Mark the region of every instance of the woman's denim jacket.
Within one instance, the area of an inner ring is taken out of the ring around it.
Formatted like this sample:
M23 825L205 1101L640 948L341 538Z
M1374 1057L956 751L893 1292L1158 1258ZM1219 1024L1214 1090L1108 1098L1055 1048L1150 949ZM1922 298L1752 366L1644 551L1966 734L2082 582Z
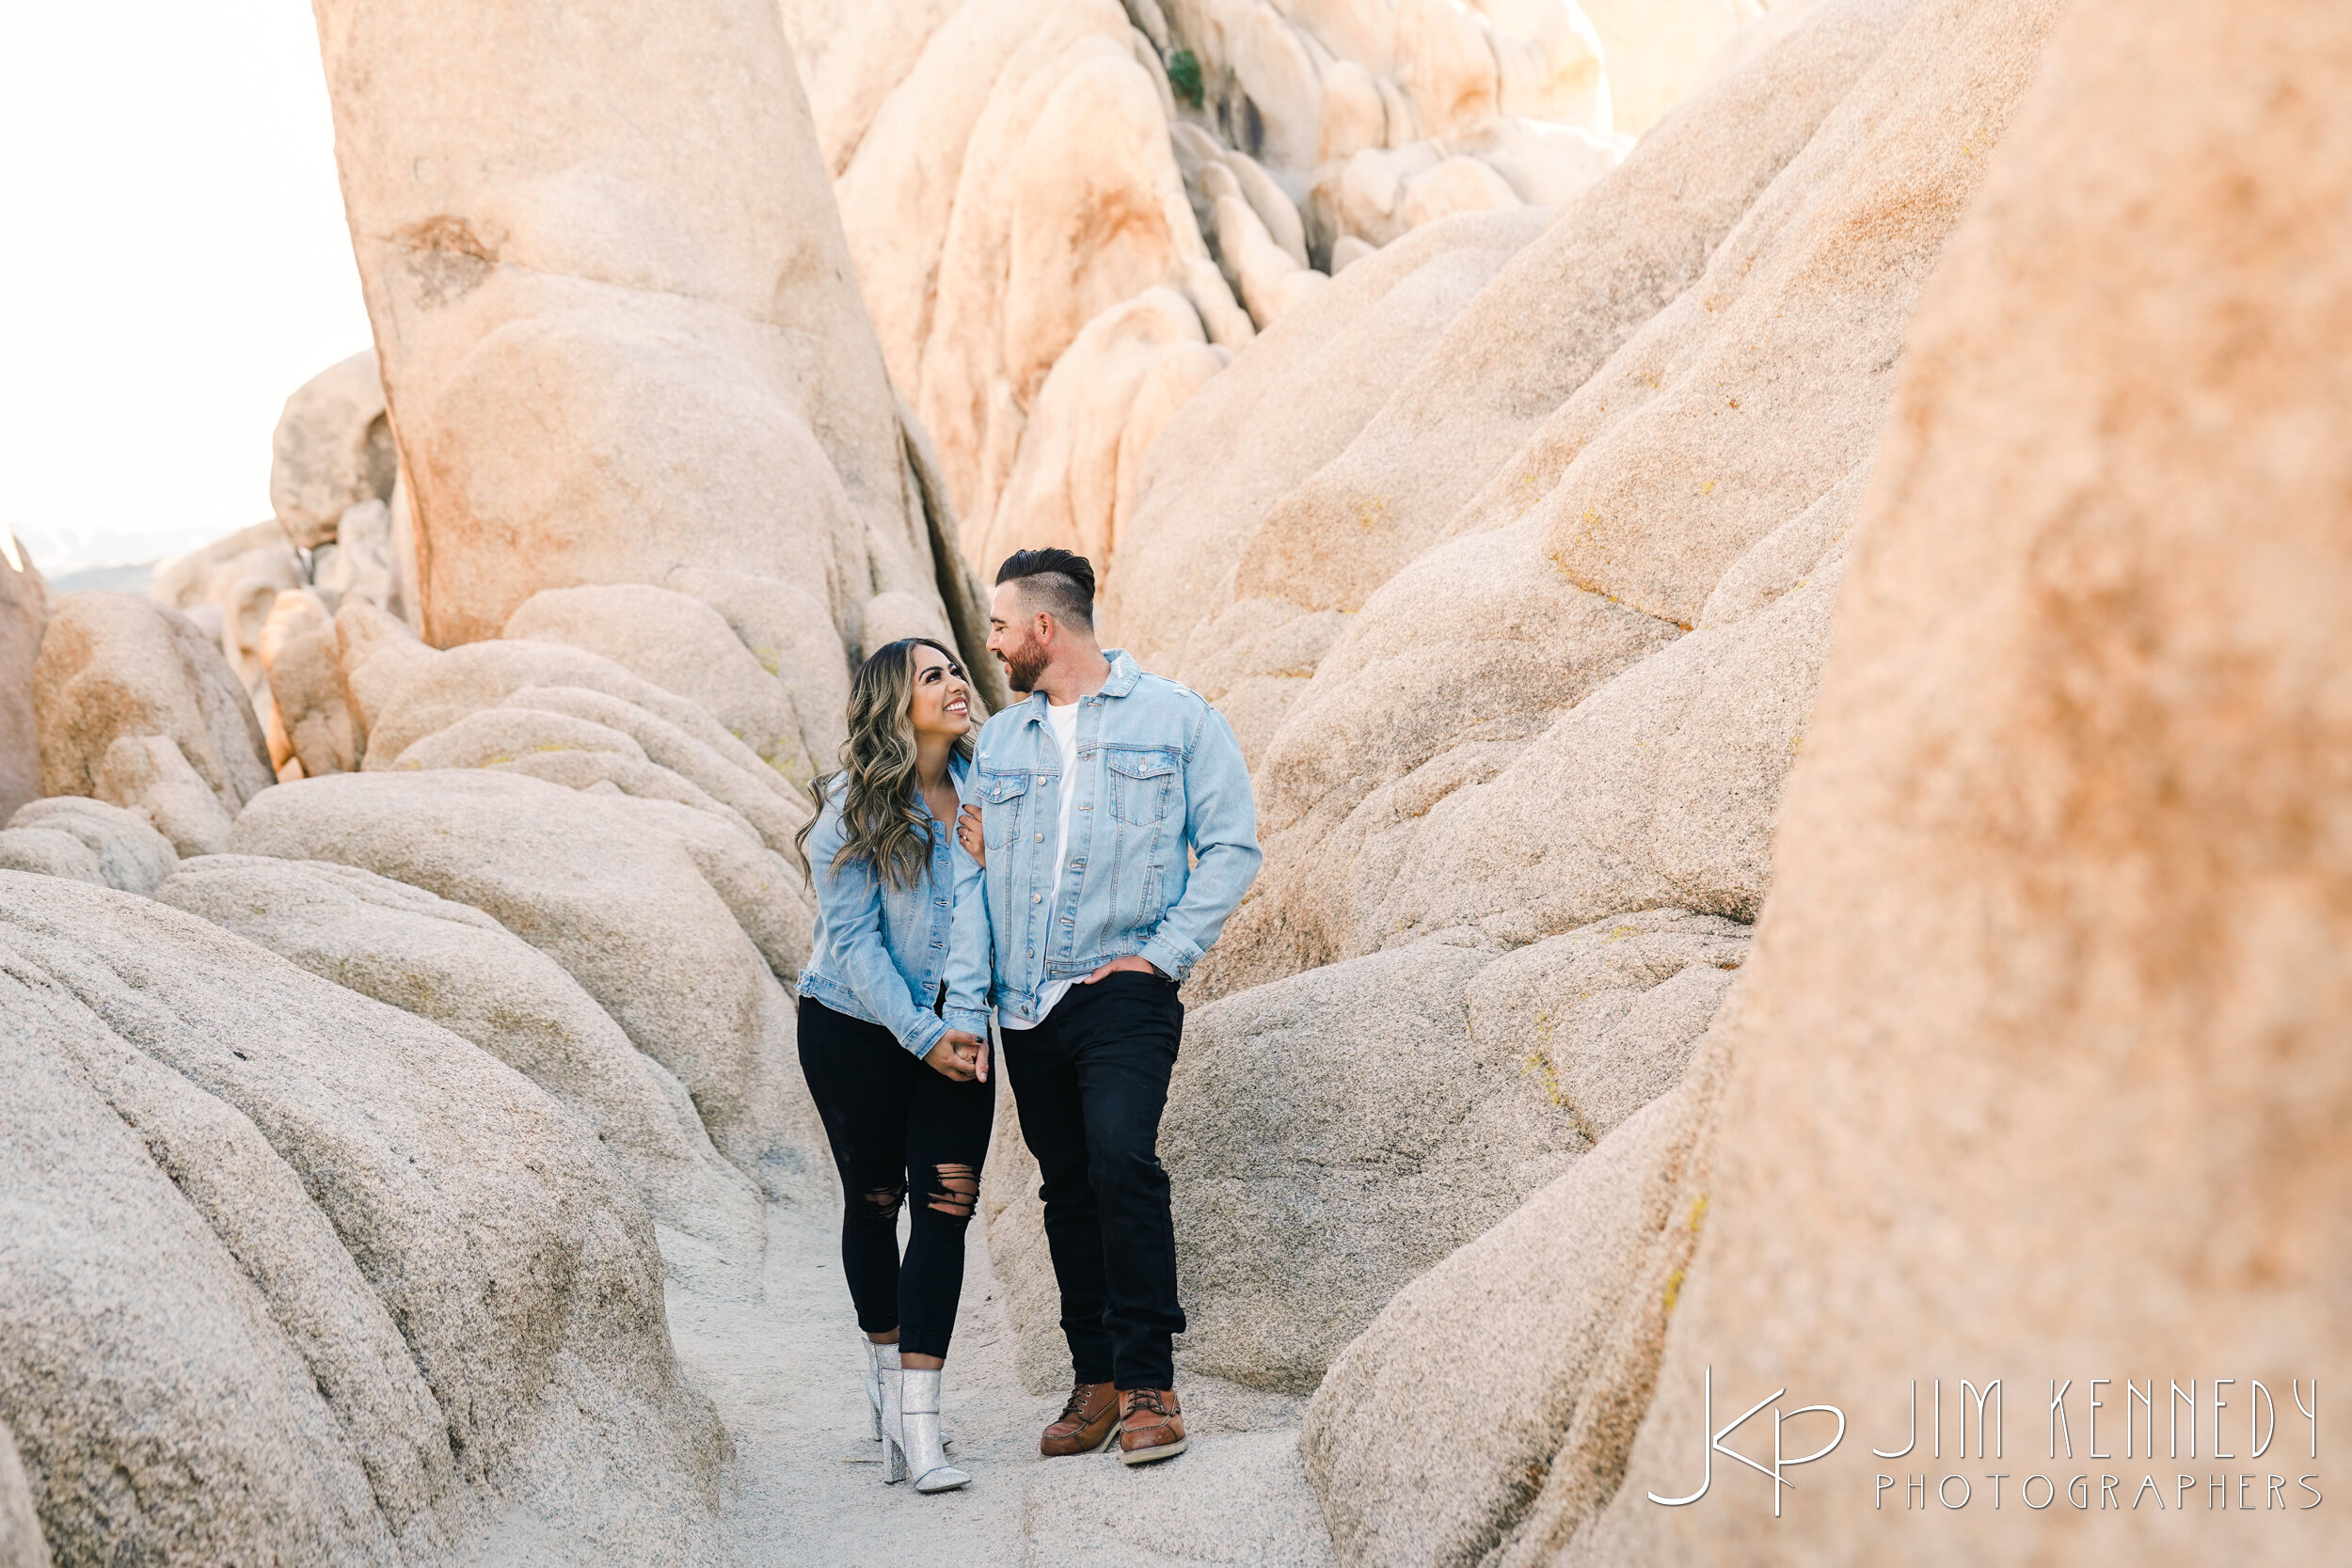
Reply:
M1041 692L993 717L983 731L964 795L981 806L986 851L985 901L958 905L946 1017L955 1027L971 1028L990 1000L1020 1016L1034 1017L1038 992L1053 979L1088 974L1113 958L1137 954L1180 983L1214 941L1261 865L1250 779L1237 742L1225 720L1202 697L1178 683L1141 673L1128 654L1113 648L1104 688L1078 705L1076 775L1066 781ZM1062 790L1073 790L1067 853L1075 896L1057 897L1063 869L1051 864Z
M886 1028L917 1057L928 1053L949 1026L932 1008L946 973L956 905L968 899L977 905L981 895L979 864L956 843L952 826L934 823L931 856L924 876L901 889L876 876L869 861L850 860L834 868L834 858L845 840L841 808L847 783L837 780L805 847L818 903L811 958L799 977L798 992L839 1012ZM968 783L968 765L955 756L949 768L960 790ZM975 1033L985 1035L985 1020Z

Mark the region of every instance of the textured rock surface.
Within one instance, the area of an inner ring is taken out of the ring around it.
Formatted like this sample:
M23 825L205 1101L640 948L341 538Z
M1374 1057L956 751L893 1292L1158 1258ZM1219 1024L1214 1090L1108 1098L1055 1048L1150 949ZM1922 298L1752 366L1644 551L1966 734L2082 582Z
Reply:
M274 754L281 743L288 755L299 762L304 777L354 769L358 765L358 738L340 671L340 641L333 618L317 592L302 591L278 595L260 641L277 721L277 732L271 739Z
M517 769L571 769L557 780L583 789L602 781L626 793L713 806L737 815L773 852L795 857L791 837L807 815L806 797L699 705L642 679L606 657L561 644L501 641L469 645L414 662L399 642L390 643L393 665L362 768L370 771L423 767L428 756L438 766L503 766ZM548 750L556 731L524 713L488 715L490 709L528 710L582 721L594 728L567 727L564 741ZM580 739L601 770L590 776L579 774ZM611 735L628 737L653 770L649 772Z
M1654 1364L1675 1279L1706 1212L1692 1195L1688 1166L1708 1100L1699 1078L1642 1110L1502 1222L1406 1287L1332 1367L1311 1403L1302 1447L1343 1561L1381 1565L1542 1562L1565 1513L1581 1523L1608 1478L1611 1445L1620 1455L1647 1398L1647 1386L1627 1374ZM1474 1387L1475 1399L1432 1400L1432 1387Z
M717 1147L772 1193L823 1174L815 1155L822 1147L793 1053L793 1012L776 975L728 902L732 894L756 927L766 916L734 878L706 874L708 842L646 820L628 806L519 775L471 770L343 775L281 786L240 818L229 847L236 852L351 864L481 910L560 965L620 1025L633 1043L683 1082ZM739 834L718 830L753 853Z
M52 1560L42 1538L31 1493L11 1433L0 1423L0 1568L51 1568Z
M156 893L157 899L218 925L334 983L430 1021L482 1048L543 1088L590 1130L646 1202L662 1232L665 1259L691 1275L710 1261L740 1273L755 1265L761 1246L757 1194L747 1179L719 1159L678 1079L643 1054L563 969L480 911L352 866L224 854L188 861Z
M643 585L547 589L521 604L501 632L504 639L561 643L596 653L667 691L692 702L788 779L803 782L815 772L787 688L740 642L721 612L683 594Z
M10 537L0 554L0 819L42 792L40 761L39 726L32 697L34 671L48 617L50 593L39 571Z
M1898 1422L1902 1378L2000 1370L2021 1383L2188 1363L2280 1386L2352 1352L2342 1305L2351 1187L2342 769L2347 484L2346 365L2335 346L2352 326L2343 214L2352 210L2352 118L2335 86L2352 67L2352 16L2318 2L2246 13L2207 2L2075 5L1911 330L1904 387L1881 451L1806 757L1788 789L1772 903L1760 928L1715 1134L1708 1218L1621 1490L1566 1560L1874 1561L1889 1538L1862 1509L1828 1507L1820 1486L1772 1524L1762 1490L1724 1481L1706 1508L1654 1509L1642 1494L1688 1490L1704 1366L1720 1401L1783 1385ZM2146 1509L2046 1528L2036 1559L2092 1563L2209 1561L2217 1538ZM2342 1516L2318 1508L2233 1534L2227 1552L2247 1563L2329 1560L2352 1544ZM1910 1560L1955 1564L2018 1548L2004 1515L1966 1509L1906 1538ZM2161 127L2127 153L2107 127ZM2037 1435L2019 1467L2052 1468Z
M794 584L824 607L846 642L854 607L878 587L935 595L930 546L886 376L861 302L776 7L758 0L698 0L652 9L609 2L550 13L428 4L388 8L331 3L318 12L345 198L405 471L426 639L439 646L492 636L534 591L589 582L655 581L678 565L746 571Z
M270 499L277 520L294 545L309 550L338 542L340 521L348 509L372 501L388 501L399 473L374 350L369 348L321 372L289 396L273 436Z
M142 815L101 800L64 795L32 801L7 819L9 831L38 831L66 835L89 851L103 884L129 893L150 895L177 867L178 858L170 843Z
M1648 1101L1675 1088L1748 946L1744 926L1669 910L1629 914L1508 955L1462 936L1432 939L1258 987L1191 1012L1162 1125L1161 1156L1171 1180L1187 1327L1180 1355L1187 1371L1304 1393L1402 1288L1496 1224ZM1002 1115L986 1200L990 1243L1030 1386L1043 1387L1068 1370L1034 1170L1009 1112ZM1383 1426L1387 1440L1416 1447L1412 1433Z
M189 615L219 647L258 710L267 705L261 641L277 595L302 587L309 579L284 529L273 519L241 530L197 550L158 563L149 589L151 598Z
M1348 269L1330 290L1284 320L1184 405L1157 443L1102 603L1107 626L1146 667L1169 672L1216 697L1252 757L1269 727L1257 720L1267 690L1285 692L1309 672L1338 631L1336 615L1311 622L1287 610L1274 612L1289 635L1243 636L1252 619L1269 613L1254 605L1236 610L1230 584L1240 544L1270 506L1345 448L1419 363L1444 326L1542 227L1540 215L1514 213L1467 216L1429 228Z
M43 795L95 795L135 807L148 801L104 788L110 757L127 780L162 781L177 788L192 776L212 795L220 812L230 816L275 780L259 721L235 675L188 616L131 595L92 592L70 594L61 599L44 635L34 674L33 698L40 727ZM119 741L143 751L151 739L179 756L180 766L135 766L116 749Z
M1778 783L1798 745L1826 629L1842 488L1867 456L1888 398L1909 305L1982 172L1981 147L1945 134L1955 118L1995 138L2032 66L2051 8L2038 0L1989 8L1855 0L1817 9L1751 71L1772 74L1784 65L1851 73L1872 40L1888 40L1714 250L1704 273L1606 359L1448 523L1443 537L1381 585L1352 619L1264 749L1258 778L1268 864L1203 982L1221 990L1469 921L1518 942L1651 901L1751 919L1760 897ZM1626 617L1663 643L1702 621L1713 592L1757 546L1801 558L1827 540L1819 573L1691 647L1650 653L1597 686L1585 673L1597 629ZM1456 700L1399 704L1400 679L1465 633L1500 623L1484 679ZM1314 605L1313 559L1264 583ZM1682 111L1692 119L1740 100L1729 82ZM1509 865L1520 856L1548 863L1530 875Z
M56 877L101 886L107 885L98 855L77 837L53 829L36 828L11 828L0 832L0 869Z
M326 983L191 915L107 890L0 873L0 942L8 951L0 1151L14 1261L0 1276L0 1413L36 1477L41 1527L59 1560L230 1561L280 1557L380 1562L472 1554L484 1531L548 1530L587 1560L624 1561L693 1555L708 1541L720 1437L707 1404L679 1386L664 1323L651 1223L589 1133L529 1083L453 1034Z

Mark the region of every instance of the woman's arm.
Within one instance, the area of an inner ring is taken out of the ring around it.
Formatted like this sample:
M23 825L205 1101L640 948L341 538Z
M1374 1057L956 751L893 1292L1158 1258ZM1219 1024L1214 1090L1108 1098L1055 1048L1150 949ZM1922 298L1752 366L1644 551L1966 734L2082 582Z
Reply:
M877 1020L917 1057L926 1056L949 1026L914 998L883 942L881 886L868 861L854 859L834 864L846 835L837 801L828 805L808 843L809 863L830 945L841 976Z

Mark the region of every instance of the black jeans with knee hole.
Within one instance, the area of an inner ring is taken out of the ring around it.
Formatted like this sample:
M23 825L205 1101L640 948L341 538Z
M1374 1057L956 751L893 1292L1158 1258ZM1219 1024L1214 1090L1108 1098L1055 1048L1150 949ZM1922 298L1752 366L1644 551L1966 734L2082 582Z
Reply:
M954 1082L916 1057L884 1029L800 997L799 1053L803 1073L828 1136L844 1191L842 1259L860 1327L869 1334L900 1329L900 1353L945 1357L949 1346L964 1268L965 1229L974 1212L993 1117L993 1082ZM897 1219L910 1188L916 1195L903 1262L898 1245Z

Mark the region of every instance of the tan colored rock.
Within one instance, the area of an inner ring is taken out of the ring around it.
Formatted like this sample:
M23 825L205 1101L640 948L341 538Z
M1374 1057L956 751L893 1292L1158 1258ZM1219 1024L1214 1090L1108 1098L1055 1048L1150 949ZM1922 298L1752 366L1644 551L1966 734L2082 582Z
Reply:
M1240 611L1244 627L1216 623L1234 609L1231 577L1242 539L1270 506L1346 446L1422 357L1445 325L1537 230L1541 214L1517 213L1468 217L1428 229L1353 266L1320 299L1297 310L1196 394L1160 437L1104 593L1103 613L1145 667L1180 677L1216 700L1252 756L1268 728L1253 721L1261 692L1302 680L1338 631L1337 615L1304 624L1291 612Z
M782 19L817 129L819 150L828 175L838 178L856 152L887 96L913 70L930 38L964 5L964 0L917 0L912 5L875 6L855 0L783 0Z
M1453 536L1390 578L1348 626L1349 659L1326 662L1264 751L1260 805L1269 865L1221 942L1213 984L1230 987L1468 922L1506 942L1527 942L1646 902L1753 919L1766 884L1778 784L1796 750L1826 638L1835 551L1803 589L1592 694L1545 679L1576 634L1534 632L1556 616L1587 623L1592 594L1671 636L1699 619L1714 589L1751 549L1830 498L1866 458L1889 396L1903 312L1982 171L1982 161L1937 129L1955 114L1997 134L2034 61L2048 8L2027 3L2005 10L1917 8L1715 251L1705 275L1618 349L1445 527ZM1498 662L1471 709L1397 705L1388 651L1439 645L1462 626L1492 618L1490 582L1524 585L1509 614L1544 657ZM1903 10L1865 6L1820 8L1757 71L1806 41ZM1840 236L1888 210L1902 217L1858 255ZM1820 515L1791 536L1819 542L1844 531ZM1499 757L1494 741L1543 733L1523 757ZM1460 756L1429 729L1459 719ZM1419 787L1390 782L1417 768L1432 769ZM1788 361L1809 367L1801 379L1766 369ZM1268 569L1260 594L1287 579Z
M335 1L318 16L341 170L412 519L425 640L441 646L491 637L539 589L659 580L678 565L739 570L796 584L826 606L837 632L876 588L935 593L929 545L877 343L860 300L777 7L759 0L699 0L653 11L606 3L561 14L443 7L388 10Z
M1751 928L1741 923L1669 909L1650 909L1610 917L1572 932L1516 949L1485 967L1467 989L1468 1034L1480 1063L1519 1067L1539 1080L1547 1095L1586 1139L1597 1145L1645 1105L1681 1084L1698 1041L1714 1019L1749 951Z
M276 714L292 754L299 759L305 777L352 770L358 767L358 747L340 667L340 641L334 618L316 591L298 591L278 595L259 643Z
M927 637L954 646L952 636L935 602L928 602L914 595L896 592L873 596L860 610L860 649L867 656L889 643L912 637Z
M237 531L198 550L159 563L148 592L154 600L191 615L215 641L259 712L268 702L260 641L277 594L303 587L309 578L283 528L273 520Z
M215 854L224 848L233 817L170 736L122 735L112 741L94 777L96 796L102 802L135 811L183 855Z
M1648 1105L1502 1222L1405 1287L1332 1366L1311 1404L1301 1448L1342 1560L1361 1565L1544 1561L1526 1548L1559 1498L1607 1481L1569 1464L1629 1439L1648 1388L1622 1382L1645 1340L1661 1333L1677 1267L1687 1260L1699 1216L1691 1165L1710 1101L1708 1082L1699 1078ZM1475 1401L1431 1401L1435 1386L1475 1386Z
M391 516L387 501L372 499L348 507L339 518L335 542L318 546L312 555L310 579L314 587L332 603L354 597L398 611L404 607Z
M1346 451L1268 510L1248 546L1252 582L1311 608L1352 608L1441 535L1455 515L1513 461L1514 453L1634 335L1698 279L1711 254L1804 147L1882 50L1908 9L1906 4L1845 6L1775 55L1769 67L1742 74L1676 114L1609 176L1573 203L1468 308ZM1520 475L1518 501L1533 500Z
M377 606L358 602L338 607L335 615L335 665L352 731L354 748L364 757L373 722L411 679L431 668L440 656L422 642L406 624Z
M598 654L651 683L698 705L783 776L800 784L814 774L810 752L783 684L743 646L720 612L685 594L640 584L544 590L520 605L501 633L505 640L557 643Z
M93 857L100 883L126 892L149 896L179 863L171 843L141 814L96 800L63 795L29 802L7 820L8 830L52 832L68 837L84 847Z
M512 1067L569 1109L600 1143L651 1209L671 1270L712 1286L714 1270L738 1275L755 1267L763 1243L758 1195L748 1180L718 1157L678 1079L644 1055L563 970L482 911L357 868L319 862L221 854L187 861L155 893L158 899L236 933L329 981L438 1024Z
M877 110L834 188L860 288L873 318L892 380L906 397L920 395L922 360L936 305L940 261L972 135L1015 53L1041 20L1037 7L1023 0L966 0L949 14Z
M790 839L808 814L807 797L697 705L645 681L597 655L554 643L499 641L442 652L403 685L373 733L363 771L396 768L410 746L483 709L512 705L568 714L628 735L657 765L675 772L753 824L764 844L780 853L790 853Z
M228 816L274 782L259 721L235 673L187 617L141 597L93 592L65 595L44 632L32 694L40 729L43 795L106 795L101 778L118 741L159 738L168 743Z
M339 523L349 508L389 497L399 468L374 351L370 348L318 373L289 397L274 432L270 494L273 510L287 537L301 548L313 550L339 542Z
M993 513L972 535L976 563L985 576L1014 550L1052 546L1076 550L1093 562L1110 562L1129 519L1151 446L1188 395L1224 366L1223 356L1206 342L1196 311L1176 290L1157 286L1099 315L1058 359L1031 409L1019 455Z
M190 914L105 890L0 873L0 935L11 972L35 981L7 994L0 1148L11 1201L40 1223L12 1227L20 1263L0 1276L0 1409L41 1490L44 1528L62 1560L217 1562L280 1556L384 1562L470 1556L515 1507L615 1564L710 1551L721 1435L707 1403L680 1385L666 1333L651 1222L594 1139L543 1092L455 1035L323 981ZM135 1491L136 1509L110 1501L116 1484Z
M282 785L240 819L230 844L234 852L351 864L481 910L561 965L646 1053L683 1081L717 1148L772 1194L824 1180L820 1137L793 1055L793 1014L782 986L728 900L748 906L743 883L706 875L709 843L673 823L651 824L640 813L647 803L610 800L512 773L460 769L423 773L363 772ZM451 660L491 644L450 653ZM717 827L735 845L741 835Z
M831 759L846 736L850 661L820 601L803 590L772 578L705 568L680 568L668 573L660 585L698 599L716 610L763 669L782 682L798 719L801 735L812 759ZM960 553L934 551L958 571L962 567Z
M2352 16L2317 2L2265 8L2090 0L2071 8L1910 328L1903 387L1881 446L1806 757L1788 791L1772 906L1760 928L1710 1155L1708 1216L1621 1482L1596 1523L1553 1536L1554 1561L1863 1562L1883 1548L1878 1520L1828 1496L1883 1467L1854 1437L1898 1449L1906 1379L2001 1375L2033 1404L2010 1417L2019 1471L2142 1473L2146 1461L2085 1459L2086 1378L2232 1376L2223 1450L2245 1456L2246 1379L2281 1388L2352 1352L2339 1278L2352 1232L2343 846L2344 717L2333 695L2346 654L2346 364L2352 283L2339 232L2352 192L2352 117L2335 85L2352 55ZM1723 1476L1706 1505L1665 1511L1642 1499L1692 1485L1702 1369L1711 1365L1718 1406L1780 1386L1845 1407L1861 1429L1771 1521L1764 1492ZM2044 1557L2094 1565L2209 1561L2216 1541L2145 1506L2033 1537ZM2249 1565L2336 1560L2352 1545L2344 1517L2323 1509L2272 1514L2226 1548ZM1945 1512L1911 1555L1943 1564L2019 1550L2009 1513ZM2069 1381L2074 1461L2046 1456L2047 1380ZM2312 1470L2303 1418L2282 1402L2276 1446ZM2127 149L2115 126L2155 128Z
M38 721L32 697L34 671L49 612L50 592L37 568L10 535L0 539L0 819L42 793Z
M52 1560L42 1537L31 1493L12 1437L4 1424L0 1424L0 1568L51 1568Z
M1087 324L1110 307L1163 283L1200 298L1200 276L1214 273L1169 147L1160 77L1136 57L1139 41L1115 0L1057 0L1032 25L1006 63L970 135L940 251L934 304L922 353L915 408L936 444L950 495L966 517L989 517L1012 467L1026 417L1051 368Z
M77 837L57 830L39 827L10 828L0 832L0 869L60 878L103 887L107 884L97 854Z

